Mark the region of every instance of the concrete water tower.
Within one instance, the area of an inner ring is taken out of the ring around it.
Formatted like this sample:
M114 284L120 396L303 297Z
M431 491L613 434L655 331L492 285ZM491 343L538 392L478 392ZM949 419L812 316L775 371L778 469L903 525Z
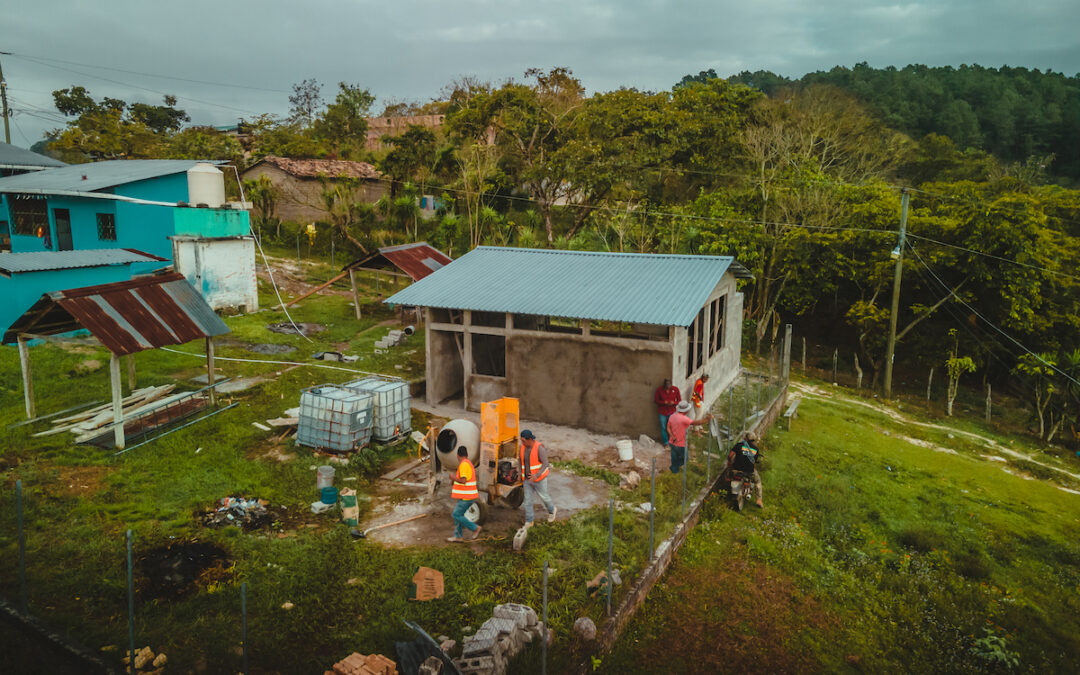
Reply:
M222 208L225 204L225 196L224 177L222 171L210 164L204 163L199 163L187 171L187 175L189 198L189 203L194 206L206 206L212 208Z

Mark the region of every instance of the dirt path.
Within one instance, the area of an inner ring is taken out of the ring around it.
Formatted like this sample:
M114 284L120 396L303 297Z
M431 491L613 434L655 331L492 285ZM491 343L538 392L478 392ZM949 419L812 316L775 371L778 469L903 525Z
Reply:
M815 386L792 382L791 387L802 395L821 400L839 402L852 405L858 405L885 415L902 424L945 432L954 435L963 436L980 444L991 451L1017 459L1030 462L1044 468L1080 481L1080 476L1067 470L1043 462L1031 455L1020 452L1006 446L990 437L944 425L916 420L892 408L867 402L859 399L823 389ZM957 454L956 451L921 440L908 437L899 437L904 440L917 445L939 451ZM1005 461L1003 457L991 455L981 455L982 459L1001 462ZM1061 490L1076 494L1080 492L1058 485ZM1006 472L1015 474L1015 472L1003 467Z
M267 262L273 266L273 278L283 295L298 296L313 289L325 281L308 281L309 266L289 258L278 258L266 255ZM257 278L270 283L270 277L261 257L257 260L256 269ZM339 289L330 286L319 293L351 297L351 290L345 289Z

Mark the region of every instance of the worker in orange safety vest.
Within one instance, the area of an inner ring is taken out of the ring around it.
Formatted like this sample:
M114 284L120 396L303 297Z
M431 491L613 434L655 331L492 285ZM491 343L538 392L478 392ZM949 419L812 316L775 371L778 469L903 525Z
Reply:
M525 528L530 528L533 523L533 517L534 495L539 497L548 512L548 522L555 522L557 510L549 495L546 481L550 471L546 449L536 440L535 436L531 430L526 429L520 432L521 444L519 450L519 454L524 485Z
M469 530L474 534L469 538L474 539L478 537L481 526L469 520L465 515L469 508L478 502L479 498L476 471L474 466L468 458L468 452L465 446L460 446L457 453L459 460L457 471L451 490L451 498L456 501L452 514L455 525L454 535L448 539L449 543L467 541L463 537L463 528Z
M695 413L700 414L704 399L704 388L709 379L709 375L705 374L695 381L691 396L691 400L695 408Z

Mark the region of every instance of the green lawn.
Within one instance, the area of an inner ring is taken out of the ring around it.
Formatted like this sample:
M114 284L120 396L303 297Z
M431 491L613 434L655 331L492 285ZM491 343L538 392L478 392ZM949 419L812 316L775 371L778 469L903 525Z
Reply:
M1074 672L1080 653L1080 497L1042 479L1009 474L1016 466L985 459L971 447L951 455L902 440L902 435L944 446L960 442L960 436L901 424L865 407L811 398L804 400L791 432L775 429L766 440L765 509L735 514L718 497L710 500L701 524L694 530L672 569L601 668L602 672L731 672L864 670L868 672L993 672L997 671ZM1039 453L1016 439L999 439L1020 451Z

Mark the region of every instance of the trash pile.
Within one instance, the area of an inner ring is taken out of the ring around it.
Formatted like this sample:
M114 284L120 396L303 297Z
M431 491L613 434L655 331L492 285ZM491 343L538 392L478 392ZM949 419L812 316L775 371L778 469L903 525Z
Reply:
M325 671L325 675L397 675L398 671L395 662L386 657L378 654L365 655L355 652L349 656L333 665L332 670Z
M166 655L163 653L155 655L149 646L145 646L135 652L134 669L146 675L158 675L163 672L167 659ZM130 655L123 657L123 662L126 666L130 664Z
M271 525L274 520L274 516L266 507L270 504L262 499L231 496L218 500L216 507L204 515L203 524L212 527L221 527L233 525L246 530L257 529Z

